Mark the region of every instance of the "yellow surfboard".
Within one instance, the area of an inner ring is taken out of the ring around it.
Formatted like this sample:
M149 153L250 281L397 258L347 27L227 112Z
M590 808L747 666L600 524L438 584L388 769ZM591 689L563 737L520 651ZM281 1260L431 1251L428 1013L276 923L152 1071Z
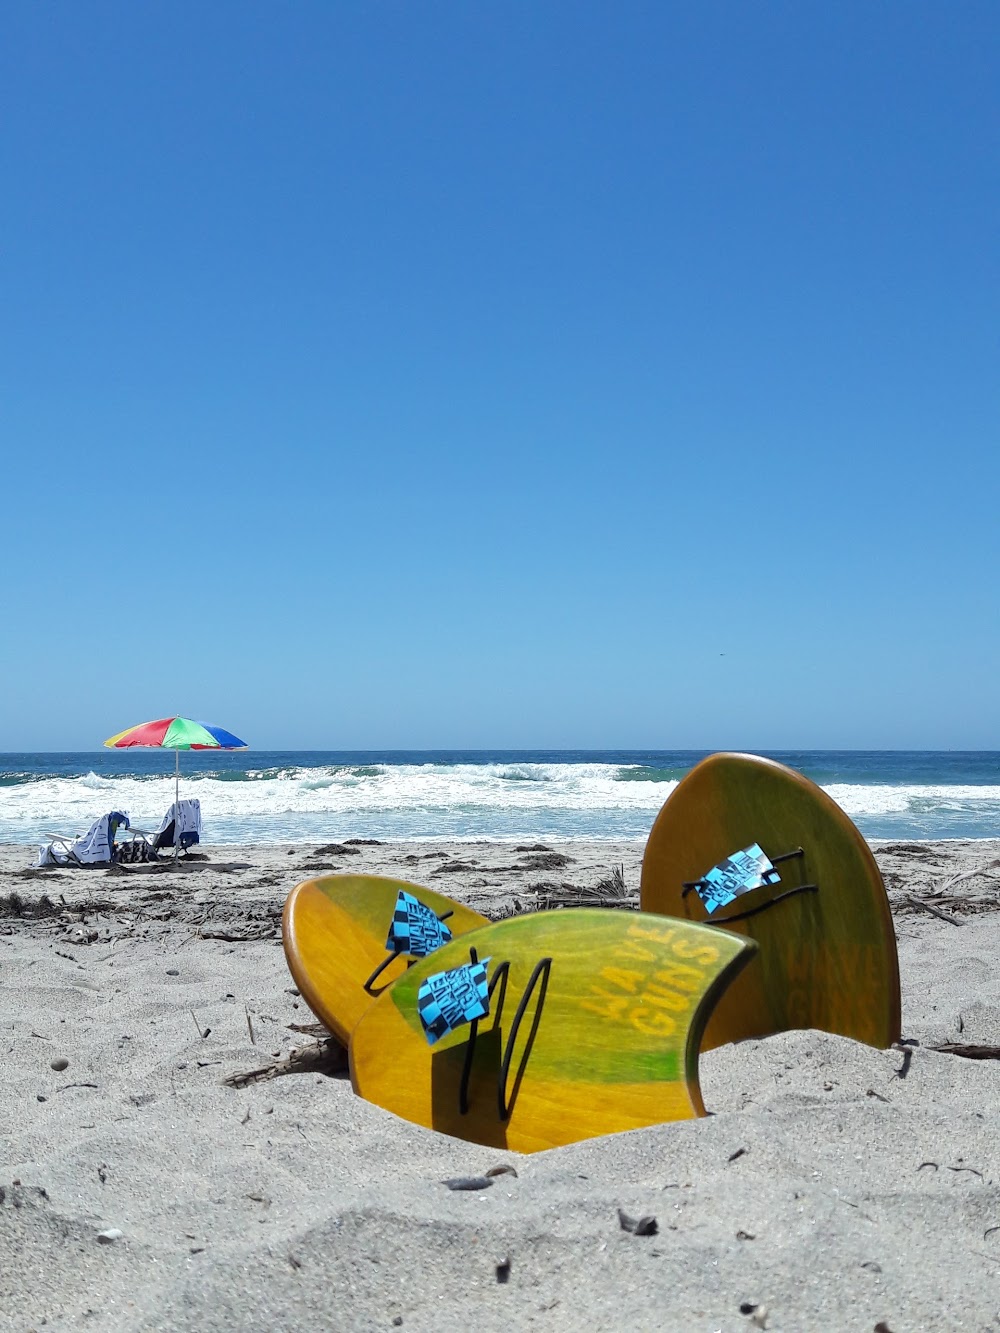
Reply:
M346 1045L354 1028L366 1010L392 982L406 971L407 963L418 954L423 945L440 943L429 917L442 924L441 935L450 938L488 924L486 917L429 889L385 877L340 874L299 883L288 896L283 913L283 940L288 967L305 1001L332 1034ZM401 894L419 905L396 917ZM397 943L416 947L416 955L404 947L398 949L387 947L391 930Z
M736 931L759 943L758 955L722 998L707 1026L702 1048L791 1029L819 1028L885 1049L900 1037L900 993L895 933L881 875L867 843L840 807L809 779L777 762L751 755L720 753L703 760L678 784L655 821L645 849L641 881L641 910ZM704 877L711 869L752 844L763 851L781 880L742 892L730 902L713 901Z
M364 1015L350 1039L350 1067L355 1092L414 1123L474 1142L530 1153L591 1137L704 1114L697 1069L700 1036L719 995L754 953L754 944L735 935L632 912L597 909L565 909L512 918L460 937L410 968ZM471 1022L467 1018L485 998L489 1014Z

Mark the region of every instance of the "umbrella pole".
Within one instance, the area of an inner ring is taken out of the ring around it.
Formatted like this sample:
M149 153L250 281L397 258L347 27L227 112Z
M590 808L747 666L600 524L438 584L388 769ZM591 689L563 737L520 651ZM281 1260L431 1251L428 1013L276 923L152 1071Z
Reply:
M174 832L174 861L178 859L180 839L179 824L179 750L175 750L175 809Z

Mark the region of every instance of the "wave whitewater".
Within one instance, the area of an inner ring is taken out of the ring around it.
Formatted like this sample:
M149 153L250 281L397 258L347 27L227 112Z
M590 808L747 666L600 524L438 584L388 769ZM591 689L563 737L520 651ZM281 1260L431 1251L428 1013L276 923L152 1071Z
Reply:
M200 798L209 843L307 842L356 836L406 840L546 838L550 840L645 838L656 814L686 769L682 766L591 762L516 762L470 763L283 764L232 771L212 768L181 775L182 793ZM139 827L156 826L173 798L174 775L160 772L45 774L23 767L0 774L0 842L33 842L52 830L69 833L81 830L110 808L125 809ZM991 837L1000 832L1000 784L835 781L822 784L867 836L877 838Z

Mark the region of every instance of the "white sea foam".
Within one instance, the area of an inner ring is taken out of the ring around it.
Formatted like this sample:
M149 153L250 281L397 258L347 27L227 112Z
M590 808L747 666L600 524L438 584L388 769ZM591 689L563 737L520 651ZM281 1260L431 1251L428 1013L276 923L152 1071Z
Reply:
M207 842L328 840L355 836L388 838L646 838L654 817L677 783L644 779L640 768L600 763L435 764L261 768L244 775L181 774L181 793L201 799ZM111 808L127 811L138 827L155 827L174 797L174 777L102 777L90 772L84 777L53 777L0 788L0 842L32 842L48 831L77 832ZM878 837L992 836L1000 832L1000 786L934 786L837 783L826 790L867 835Z

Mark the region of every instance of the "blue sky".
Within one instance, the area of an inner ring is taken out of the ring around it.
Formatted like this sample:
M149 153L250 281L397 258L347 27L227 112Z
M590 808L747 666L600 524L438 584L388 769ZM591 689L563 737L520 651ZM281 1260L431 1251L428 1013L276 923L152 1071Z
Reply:
M997 596L1000 9L989 3L546 3L85 3L10 0L1 14L0 425L4 439L1 749L85 749L132 722L177 712L217 721L261 748L512 746L1000 748L1000 621Z

